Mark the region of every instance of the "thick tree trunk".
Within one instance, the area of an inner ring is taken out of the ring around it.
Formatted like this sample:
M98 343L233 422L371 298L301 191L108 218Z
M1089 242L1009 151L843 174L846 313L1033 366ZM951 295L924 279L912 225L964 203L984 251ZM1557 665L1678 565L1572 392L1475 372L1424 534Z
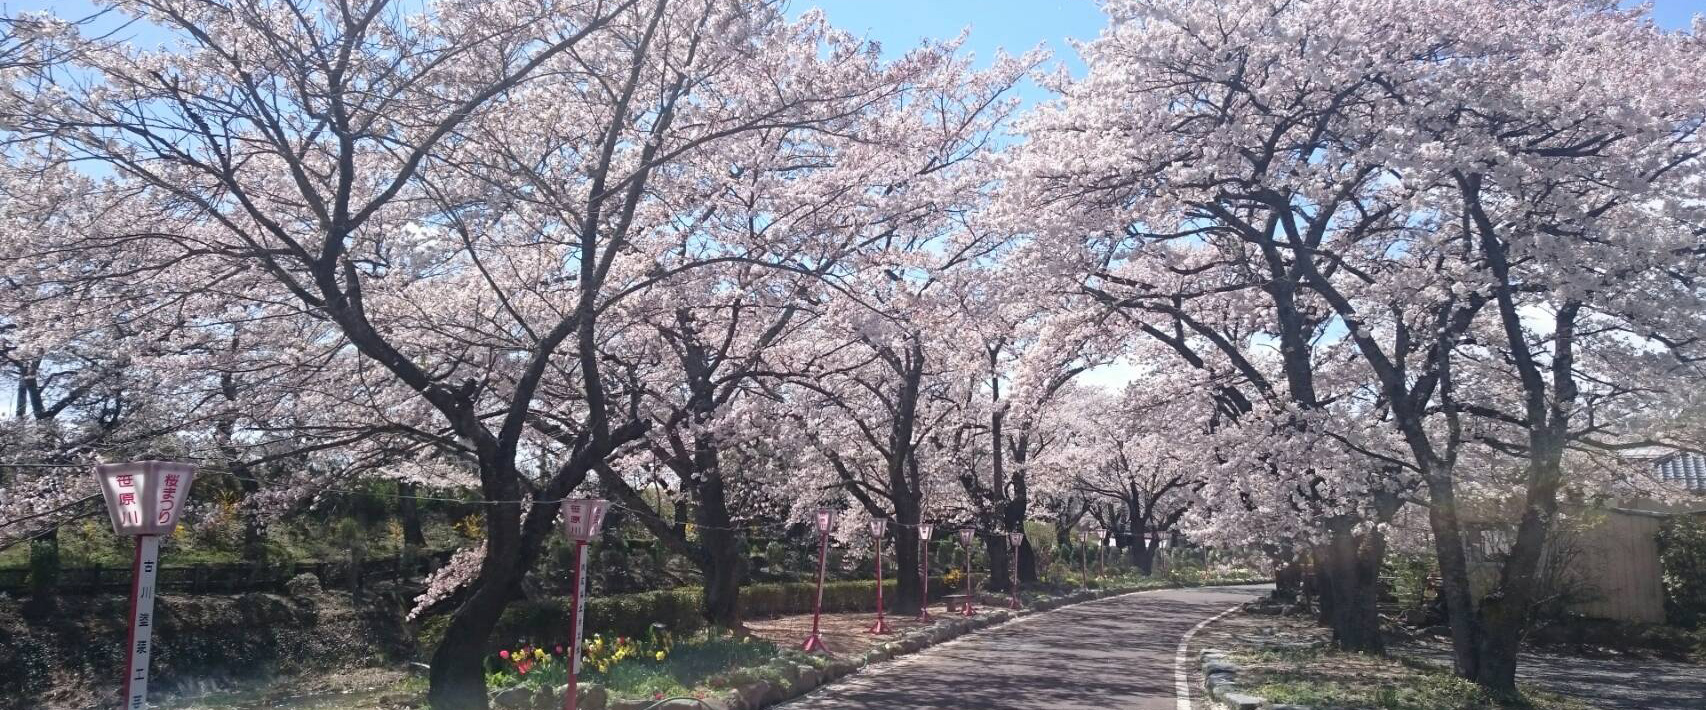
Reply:
M713 449L709 456L711 466L695 487L698 500L696 515L704 581L703 593L704 615L709 625L726 629L738 629L741 621L739 614L739 587L745 576L744 538L734 529L732 517L728 509L723 480L715 463L716 456Z
M1290 602L1299 599L1303 590L1303 568L1297 555L1290 545L1273 548L1270 553L1274 569L1275 587L1273 598L1278 601Z
M1455 502L1455 487L1449 473L1428 477L1430 493L1429 521L1435 544L1435 550L1441 577L1441 593L1445 601L1449 628L1452 639L1454 672L1461 677L1474 680L1480 672L1479 649L1480 628L1476 615L1469 578L1467 557Z
M1011 562L1011 556L1009 552L1009 544L1005 534L982 535L989 561L989 578L984 588L993 592L1007 592L1011 590L1010 580L1011 570L1009 566Z
M422 549L426 543L418 508L418 503L414 496L418 494L418 486L411 482L398 482L399 491L398 508L400 521L403 531L403 545Z
M1540 433L1530 439L1535 443L1529 469L1526 503L1513 543L1502 567L1498 586L1480 601L1479 616L1481 634L1477 651L1479 666L1474 680L1483 687L1501 694L1514 693L1518 651L1529 621L1547 538L1558 508L1557 491L1561 478L1562 436Z
M890 526L894 539L894 547L896 592L893 599L884 599L890 613L897 615L916 614L928 600L922 598L923 587L920 577L920 545L915 511L912 522Z
M1038 581L1038 562L1036 554L1031 542L1027 538L1020 546L1018 555L1019 573L1021 585L1034 584Z
M1154 572L1155 553L1158 542L1150 541L1142 537L1136 537L1129 549L1130 562L1145 576L1152 576Z
M266 541L263 522L258 515L251 511L243 515L243 524L242 552L244 561L254 564L256 575L267 561ZM247 474L246 469L238 469L244 473L237 480L246 499L251 499L260 492L260 484Z
M430 660L428 701L433 710L484 710L488 707L483 664L486 653L486 645L505 607L513 595L513 585L518 576L510 572L496 570L489 546L486 565L493 565L494 570L486 584L481 584L452 615L443 639L434 652Z
M1384 646L1380 631L1378 607L1379 588L1378 575L1384 552L1384 537L1376 531L1357 536L1354 532L1356 521L1347 519L1331 522L1329 542L1323 549L1326 589L1323 598L1332 600L1325 616L1340 650L1384 654Z
M1311 546L1310 556L1311 560L1309 579L1305 580L1316 601L1317 620L1321 625L1330 627L1334 616L1333 607L1334 603L1332 586L1329 580L1329 553L1326 546Z

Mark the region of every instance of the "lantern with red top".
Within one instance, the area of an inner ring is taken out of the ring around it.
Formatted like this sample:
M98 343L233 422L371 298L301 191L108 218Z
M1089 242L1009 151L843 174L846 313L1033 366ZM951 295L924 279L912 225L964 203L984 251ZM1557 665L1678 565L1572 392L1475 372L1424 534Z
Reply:
M194 476L194 465L159 460L96 465L95 475L101 488L115 533L136 537L130 612L130 627L126 651L129 658L121 699L125 710L142 710L146 705L149 665L152 649L153 608L159 549L159 537L173 532L187 503Z
M877 518L870 521L869 529L874 539L875 557L877 619L869 630L871 634L886 634L890 632L890 627L886 624L883 593L882 554L882 542L886 527L886 519Z
M1098 578L1106 578L1106 553L1108 542L1108 531L1104 529L1096 529L1094 533L1097 544L1099 558L1098 567Z
M919 546L920 601L919 622L926 623L931 622L931 617L928 611L929 593L929 545L934 529L933 524L927 523L918 524Z
M1021 608L1019 593L1019 552L1024 540L1024 532L1015 531L1008 533L1008 541L1010 545L1009 565L1010 575L1010 585L1011 593L1010 608L1016 610Z
M1082 572L1083 588L1087 590L1090 588L1090 567L1088 563L1088 551L1091 533L1088 529L1080 529L1078 532L1081 552Z
M811 633L802 645L802 650L808 653L823 653L827 655L828 651L820 635L820 624L822 593L826 570L827 546L828 537L834 523L834 511L827 508L821 508L816 511L816 524L820 539L820 561L814 605L813 625Z
M972 528L961 528L959 534L962 545L965 551L966 566L965 564L966 598L962 610L962 616L974 616L973 599L972 560L972 549L971 545L974 533Z
M606 500L590 499L566 499L561 502L561 513L565 533L574 546L571 586L572 593L570 626L571 636L569 647L568 680L564 701L564 710L575 710L578 702L578 674L581 664L581 642L584 631L587 567L586 547L591 539L600 533L608 504Z

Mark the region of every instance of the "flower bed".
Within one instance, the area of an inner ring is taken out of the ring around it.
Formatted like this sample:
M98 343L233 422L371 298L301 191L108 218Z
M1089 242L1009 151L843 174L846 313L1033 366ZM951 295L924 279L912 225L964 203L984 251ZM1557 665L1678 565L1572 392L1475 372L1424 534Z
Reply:
M623 636L594 635L584 646L580 710L641 710L668 698L692 698L696 701L680 705L705 710L753 710L793 698L867 665L912 652L1029 613L1120 594L1173 587L1266 582L1253 576L1228 579L1198 579L1188 583L1139 577L1096 580L1093 589L1060 594L1025 592L1026 612L1005 610L1006 596L991 594L981 596L983 608L975 617L941 616L932 624L911 626L861 651L835 656L808 655L770 640L701 633L671 637L658 626L643 641ZM556 648L521 647L508 650L508 657L494 656L488 681L499 707L547 710L560 707L564 689L563 658ZM527 673L521 673L517 658L530 665Z

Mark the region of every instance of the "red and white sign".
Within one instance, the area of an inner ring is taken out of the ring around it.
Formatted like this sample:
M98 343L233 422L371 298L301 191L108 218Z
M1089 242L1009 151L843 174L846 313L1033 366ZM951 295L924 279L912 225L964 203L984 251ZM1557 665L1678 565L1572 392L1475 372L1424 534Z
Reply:
M102 490L115 533L122 535L167 535L173 531L187 502L194 475L194 468L191 464L157 461L134 462L96 465L95 473Z
M884 533L886 529L886 519L880 518L870 520L868 527L872 535L880 538Z
M564 522L564 530L569 539L575 541L587 541L599 534L608 504L606 500L592 499L567 499L561 502L561 511Z
M578 702L578 677L582 664L581 644L584 633L587 594L588 558L586 551L589 540L600 533L608 502L600 499L566 499L560 504L565 534L575 546L571 585L573 594L568 680L564 701L564 710L575 710Z
M959 532L960 539L963 545L969 546L971 544L974 532L972 528L962 528Z
M190 464L156 461L96 465L94 472L103 494L115 533L136 537L128 635L125 653L128 657L121 695L124 710L142 710L146 709L150 659L154 650L152 631L155 625L154 605L160 538L173 532L187 503L194 476L194 467Z
M816 520L817 530L820 535L827 534L832 530L834 522L834 511L826 508L821 508L816 511Z

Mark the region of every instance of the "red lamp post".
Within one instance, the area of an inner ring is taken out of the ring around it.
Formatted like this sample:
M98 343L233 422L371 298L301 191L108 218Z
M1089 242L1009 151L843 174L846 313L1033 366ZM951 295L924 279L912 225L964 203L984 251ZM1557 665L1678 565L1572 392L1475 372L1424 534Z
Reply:
M816 514L817 527L820 537L820 562L814 606L813 625L811 633L802 645L802 650L808 653L821 653L828 654L828 650L821 638L820 629L821 605L823 586L825 578L828 535L833 526L834 513L829 508L819 508Z
M917 620L922 623L928 623L932 620L928 610L929 597L928 595L930 562L929 557L929 543L933 533L934 525L929 523L922 523L918 525L919 541L919 572L921 584L921 594L919 615Z
M1008 540L1010 544L1010 553L1009 560L1011 597L1010 608L1016 610L1021 608L1019 593L1018 554L1024 538L1024 533L1016 531L1008 533Z
M877 617L875 622L869 630L870 634L888 634L891 629L886 623L883 597L882 546L883 536L886 526L886 519L879 518L870 521L869 527L874 539L875 557Z
M962 615L968 617L975 615L973 607L972 558L971 542L975 531L969 528L962 528L959 532L962 545L965 550L966 562L965 569L966 591L966 598L963 608Z
M128 638L125 652L129 659L122 687L122 707L126 710L143 710L147 704L146 700L154 621L153 614L160 537L172 533L188 499L194 476L194 467L190 464L153 461L96 465L95 470L115 533L136 537L131 593Z
M565 533L574 545L574 560L571 572L571 637L569 647L568 680L563 707L567 710L576 710L578 699L578 674L582 661L580 651L584 628L587 576L587 558L585 552L591 538L599 533L608 504L606 500L588 499L566 499L560 504Z

